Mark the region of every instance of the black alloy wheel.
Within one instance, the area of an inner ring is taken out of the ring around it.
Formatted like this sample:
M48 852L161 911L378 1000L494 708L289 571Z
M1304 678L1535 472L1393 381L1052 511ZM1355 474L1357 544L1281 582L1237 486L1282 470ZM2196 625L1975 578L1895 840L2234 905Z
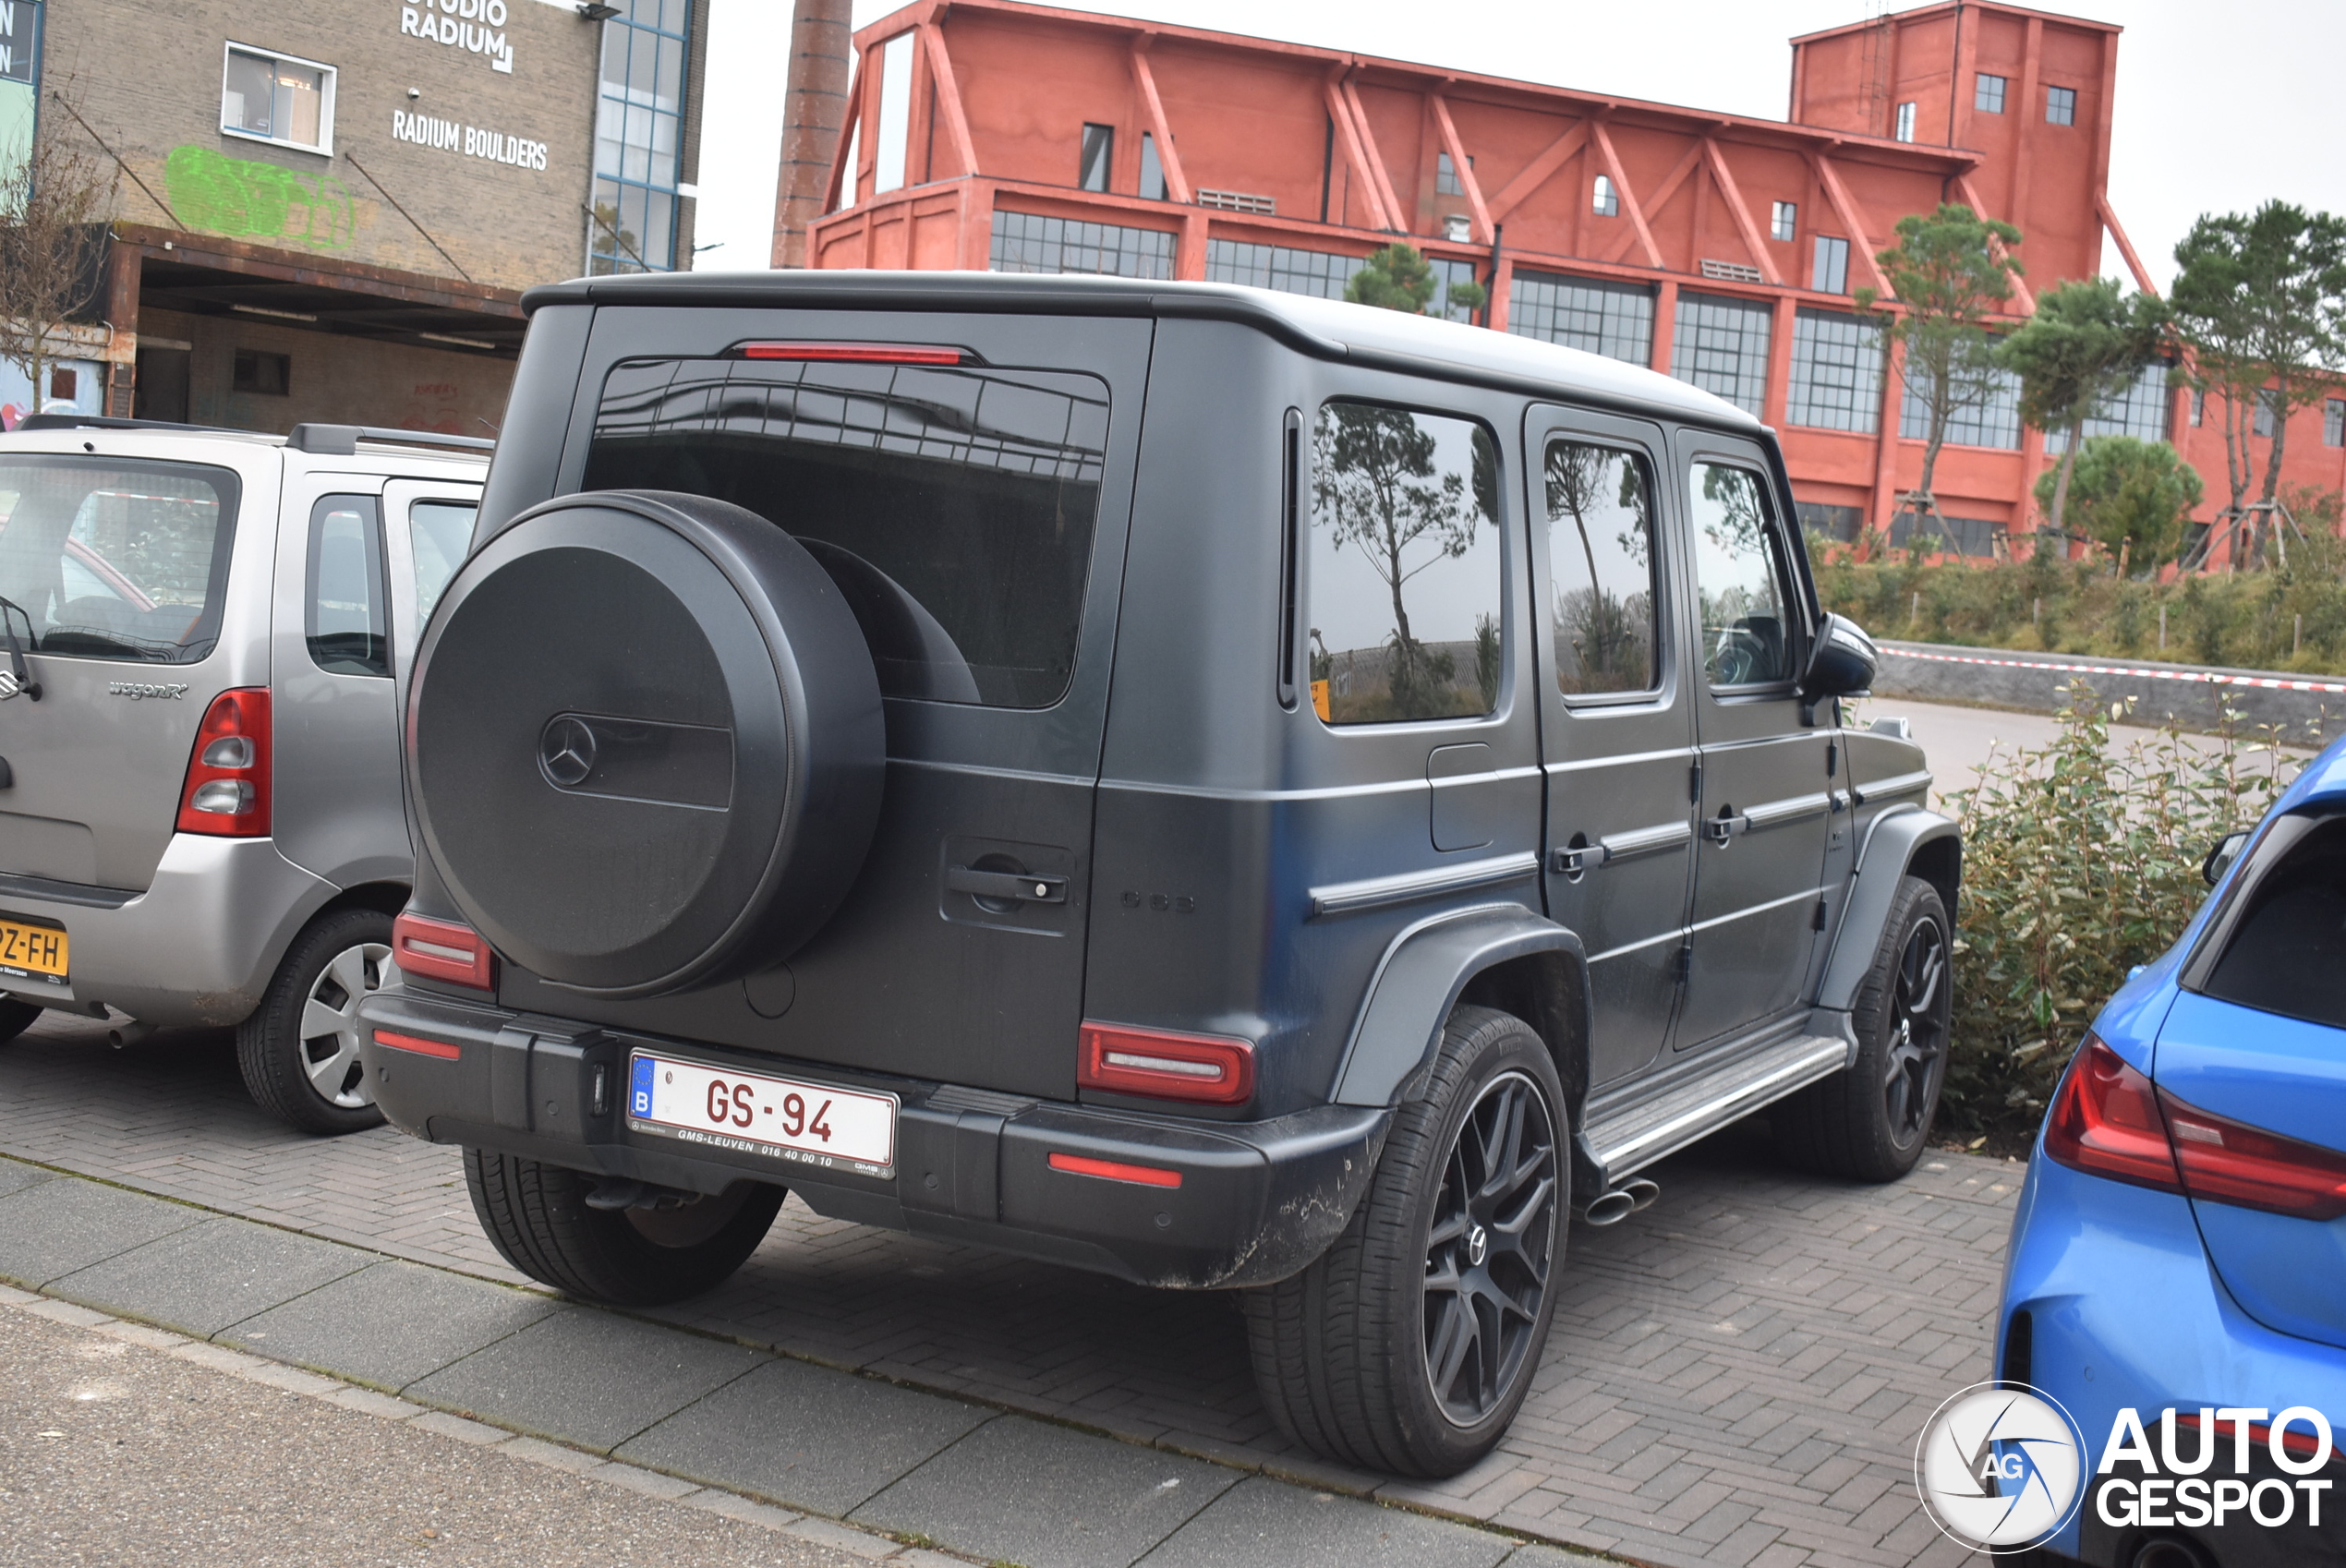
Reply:
M1918 1138L1934 1110L1949 1030L1949 953L1940 925L1925 921L1912 926L1901 955L1892 996L1889 1020L1891 1031L1883 1086L1885 1116L1894 1140L1901 1145Z
M1478 1425L1493 1412L1514 1384L1537 1338L1551 1275L1558 1222L1558 1148L1547 1104L1528 1077L1514 1071L1491 1081L1468 1115L1449 1152L1427 1241L1423 1307L1424 1366L1436 1401L1446 1417L1461 1428Z

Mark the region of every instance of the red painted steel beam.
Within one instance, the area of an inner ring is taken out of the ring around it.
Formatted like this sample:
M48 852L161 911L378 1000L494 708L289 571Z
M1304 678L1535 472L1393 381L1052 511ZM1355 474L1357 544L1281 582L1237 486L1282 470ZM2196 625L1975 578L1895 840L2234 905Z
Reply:
M1494 220L1481 195L1470 161L1466 153L1445 99L1440 92L1430 93L1428 101L1457 178L1467 197L1476 227L1476 238L1485 244L1492 243L1494 235Z
M826 192L824 205L826 214L839 211L843 205L853 205L853 194L851 187L843 203L841 199L843 183L852 186L856 172L849 166L848 151L857 146L856 132L866 85L868 50L859 50L840 131L832 173ZM809 265L816 265L812 248L810 225Z
M1856 206L1850 197L1832 162L1821 154L1810 153L1809 161L1820 185L1848 234L1852 245L1859 253L1875 289L1884 297L1891 297L1892 292L1876 259L1874 247L1865 233Z
M1323 83L1327 111L1336 129L1347 158L1360 182L1373 224L1381 231L1392 232L1397 226L1386 211L1361 141L1361 131L1353 120L1344 94L1340 91L1336 76L1333 74Z
M1634 192L1627 181L1602 119L1590 122L1590 135L1622 203L1631 219L1634 229L1651 266L1659 271L1664 268L1664 261Z
M1160 166L1164 174L1168 198L1177 204L1191 205L1195 199L1180 161L1147 55L1150 35L1144 33L1134 40L1130 55L1132 75L1154 134Z
M937 90L938 106L944 113L951 142L964 175L973 175L980 172L972 136L941 30L932 18L918 25L922 44L928 56L931 76Z
M1588 121L1575 122L1503 187L1488 205L1493 223L1504 222L1510 212L1554 175L1581 150L1587 137Z
M1706 135L1699 144L1713 179L1726 201L1751 258L1769 283L1781 287L1784 282L1716 141Z
M1986 206L1967 175L1956 180L1957 192L1975 213L1984 218L1989 216ZM2021 276L2015 273L2012 279L2020 314L2034 315L2036 307L2033 295ZM1991 236L1989 246L1991 254L2001 257L2009 254L2001 241Z
M1356 125L1368 166L1368 174L1374 182L1389 219L1389 228L1397 233L1408 233L1409 228L1395 187L1390 179L1354 82L1348 75L1340 83L1340 94L1348 106Z
M1701 162L1701 146L1692 145L1654 189L1651 205L1652 214L1657 217L1676 194ZM1604 250L1600 259L1617 261L1635 237L1636 231L1631 230L1618 234Z

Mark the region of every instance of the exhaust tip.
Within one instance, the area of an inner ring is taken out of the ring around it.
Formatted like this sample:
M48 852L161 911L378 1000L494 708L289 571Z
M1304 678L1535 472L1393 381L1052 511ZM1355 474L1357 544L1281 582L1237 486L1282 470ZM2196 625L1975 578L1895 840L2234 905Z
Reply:
M156 1032L156 1026L140 1020L129 1019L109 1030L107 1039L109 1045L117 1050L144 1041Z
M1602 1227L1616 1224L1634 1211L1635 1201L1626 1190L1617 1189L1608 1192L1590 1201L1582 1212L1583 1221L1592 1226Z
M1630 1199L1630 1212L1639 1212L1651 1206L1660 1195L1659 1184L1650 1179L1639 1177L1626 1182L1619 1190Z

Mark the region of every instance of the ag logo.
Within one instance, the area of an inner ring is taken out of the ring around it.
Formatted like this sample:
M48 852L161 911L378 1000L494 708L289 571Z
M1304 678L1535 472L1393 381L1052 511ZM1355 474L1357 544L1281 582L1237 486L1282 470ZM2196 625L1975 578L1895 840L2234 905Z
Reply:
M1927 1423L1917 1449L1916 1479L1925 1507L1941 1531L1966 1547L1996 1552L2020 1550L2040 1544L2067 1524L2082 1499L2084 1441L2069 1414L2048 1395L2022 1385L1980 1384L1963 1391L1942 1404Z

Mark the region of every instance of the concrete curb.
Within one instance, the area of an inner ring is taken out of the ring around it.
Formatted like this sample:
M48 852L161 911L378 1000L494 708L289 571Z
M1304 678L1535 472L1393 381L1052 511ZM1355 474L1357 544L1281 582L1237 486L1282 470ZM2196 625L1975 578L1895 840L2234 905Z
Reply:
M2051 714L2062 707L2067 684L2082 679L2105 704L2134 699L2134 723L2159 724L2171 718L2186 729L2213 732L2220 728L2226 705L2238 713L2243 727L2283 726L2291 742L2318 745L2346 730L2346 679L2244 669L1885 641L1878 645L1883 657L1874 687L1877 697L1975 703Z
M557 1468L908 1568L981 1561L1035 1568L1207 1568L1223 1563L1340 1564L1406 1557L1418 1568L1547 1568L1606 1561L1404 1506L1380 1504L751 1348L667 1325L574 1304L0 1157L0 1309L30 1311L270 1386Z

